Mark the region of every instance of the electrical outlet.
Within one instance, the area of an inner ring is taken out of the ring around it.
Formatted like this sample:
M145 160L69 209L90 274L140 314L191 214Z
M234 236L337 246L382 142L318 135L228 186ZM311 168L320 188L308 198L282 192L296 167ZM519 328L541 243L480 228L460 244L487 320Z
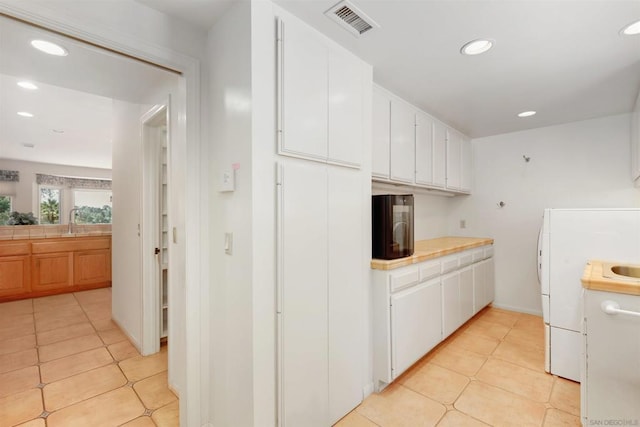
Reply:
M462 219L461 221L460 219L460 228L462 229L466 228L466 220Z

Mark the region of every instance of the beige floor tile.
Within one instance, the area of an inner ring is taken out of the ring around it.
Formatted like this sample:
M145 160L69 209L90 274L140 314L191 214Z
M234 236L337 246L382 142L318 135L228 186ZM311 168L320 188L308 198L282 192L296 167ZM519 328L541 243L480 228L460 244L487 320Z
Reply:
M437 427L489 427L488 425L456 410L451 410L446 413L442 420L438 423Z
M519 313L512 312L491 307L480 315L478 318L482 320L503 325L509 327L513 327L519 317Z
M111 427L120 425L136 418L144 413L144 408L131 388L127 387L123 387L67 407L52 413L47 419L47 423L48 427Z
M553 407L577 416L580 416L580 383L575 382L558 377L555 377L553 388L549 402Z
M505 340L499 345L493 353L494 356L527 368L541 372L544 371L544 347L536 347L524 345L514 342Z
M37 333L68 327L76 324L85 323L89 320L88 319L84 312L74 312L67 315L63 314L57 315L50 318L36 319L36 329Z
M27 422L23 424L21 424L15 427L45 427L45 420L42 418L37 418L35 419Z
M167 370L167 350L162 350L159 352L149 356L139 356L127 359L118 363L120 367L130 381L138 381Z
M29 334L21 337L13 338L2 341L2 345L0 347L0 355L12 353L19 351L28 349L36 347L35 334Z
M78 323L70 326L37 333L37 341L40 346L46 345L62 341L95 333L95 328L87 321L82 323Z
M152 417L146 416L142 416L140 417L135 419L127 423L122 425L121 427L156 427L156 425L151 418Z
M85 312L87 316L91 322L95 322L102 321L111 320L111 309L109 308L106 308L102 309L97 309Z
M179 420L179 404L177 400L153 412L152 416L151 416L153 420L158 427L178 427L180 423Z
M41 378L43 383L47 384L93 369L113 363L113 359L107 349L103 347L76 354L41 364Z
M514 326L514 328L519 329L524 329L532 331L540 331L544 332L544 322L542 317L530 314L520 313L519 317Z
M61 307L49 310L42 311L34 313L34 317L37 323L42 323L47 322L54 321L61 318L65 318L79 315L84 313L82 309L77 303L73 305L68 305Z
M10 323L4 323L0 324L0 342L11 339L21 337L27 335L34 334L35 328L35 323L32 314L21 314L11 318Z
M466 328L465 332L472 334L479 335L500 340L504 338L506 334L510 331L510 327L495 323L489 322L479 319L474 321Z
M419 426L434 426L446 412L446 407L401 385L391 384L381 394L372 394L356 409L359 413L380 426L408 427Z
M40 389L31 389L26 391L0 398L0 410L2 426L13 426L33 419L39 416L42 412L42 398Z
M38 363L37 352L35 348L34 348L3 355L0 355L0 374L35 365Z
M120 370L114 363L100 368L81 373L77 375L57 381L47 385L43 389L43 393L45 404L45 409L50 412L54 411L110 391L122 386L128 382Z
M509 333L505 336L505 340L516 344L522 346L529 347L533 349L537 348L540 349L540 348L544 349L544 329L540 330L520 329L514 328L509 331Z
M467 376L471 376L475 375L487 359L487 357L464 349L444 347L431 359L431 362L440 366L454 371Z
M0 398L36 387L40 382L39 370L37 366L28 367L0 374Z
M127 340L113 344L108 346L109 351L115 360L119 361L138 356L140 356L140 354L134 346Z
M96 333L74 338L47 345L42 346L38 348L40 362L46 362L79 353L88 350L97 348L103 346L103 342Z
M450 404L454 402L467 385L469 381L468 377L431 363L403 378L400 383L412 390L443 404Z
M104 344L108 345L127 340L127 336L118 328L113 328L115 329L111 329L104 331L98 331L99 335L104 343Z
M146 408L151 409L157 409L170 403L177 399L176 395L168 388L167 375L166 371L135 383L133 387Z
M568 427L572 426L579 427L581 426L581 422L579 416L573 415L560 410L553 408L547 409L547 411L544 422L543 427Z
M118 326L115 322L114 323L110 317L106 319L92 320L91 322L97 331L103 331L118 328Z
M495 387L483 383L479 381L472 381L454 405L456 409L473 417L493 426L540 426L543 420L546 408L544 404L532 401Z
M111 302L112 294L110 286L109 288L102 288L93 290L78 292L74 293L74 296L79 303L79 304L83 306L94 303L108 303L109 307L111 306Z
M24 300L20 300L3 303L0 304L0 320L5 320L14 316L24 314L28 314L33 313L33 299L26 299Z
M63 294L50 296L38 298L33 299L33 303L34 311L37 312L52 310L52 309L56 310L64 306L75 305L79 304L72 293Z
M355 410L354 410L338 421L334 426L337 427L377 427L377 425L367 418L360 414Z
M489 355L493 352L500 342L500 340L495 338L472 334L467 332L465 332L453 338L447 346L447 348L452 348L468 350L483 355Z
M490 358L482 367L476 375L477 379L486 383L503 389L535 401L542 402L547 402L549 398L554 381L554 377L551 375L519 366L499 359Z

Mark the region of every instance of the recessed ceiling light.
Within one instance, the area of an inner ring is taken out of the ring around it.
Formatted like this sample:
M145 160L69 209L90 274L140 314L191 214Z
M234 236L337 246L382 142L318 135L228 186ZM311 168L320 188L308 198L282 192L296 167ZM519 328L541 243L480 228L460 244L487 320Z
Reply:
M30 118L35 116L31 113L23 111L21 111L16 113L21 117L25 117Z
M60 56L68 56L68 51L61 46L54 43L42 40L32 40L31 45L35 48L43 52L51 55Z
M29 90L34 90L38 89L38 85L37 87L34 83L27 81L20 81L16 84L20 87Z
M525 117L529 117L534 115L538 112L534 111L525 111L518 114L518 117L524 118Z
M465 55L477 55L485 52L492 48L494 41L487 39L478 39L469 42L462 46L460 52Z
M621 30L621 34L626 35L636 35L640 34L640 20L638 20L626 26Z

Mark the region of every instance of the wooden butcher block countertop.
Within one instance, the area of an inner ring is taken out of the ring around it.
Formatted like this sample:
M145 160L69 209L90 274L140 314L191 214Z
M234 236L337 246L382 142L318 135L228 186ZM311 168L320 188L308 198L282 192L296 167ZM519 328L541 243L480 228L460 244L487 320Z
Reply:
M477 247L493 244L493 239L489 238L459 237L442 237L433 239L415 241L414 246L414 253L412 256L390 260L372 259L371 264L371 268L381 270L389 270L425 261L431 259Z
M582 285L585 289L618 293L633 295L640 295L640 279L616 275L610 270L611 266L618 265L626 265L640 267L629 263L621 263L609 261L594 260L590 260L587 264L584 271L582 279Z

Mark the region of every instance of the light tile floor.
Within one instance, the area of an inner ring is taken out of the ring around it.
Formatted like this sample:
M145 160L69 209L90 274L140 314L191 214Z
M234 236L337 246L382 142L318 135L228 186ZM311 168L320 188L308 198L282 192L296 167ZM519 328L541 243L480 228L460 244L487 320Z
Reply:
M5 303L0 304L0 426L44 427L159 426L174 427L179 425L178 399L167 387L167 353L165 345L156 355L142 357L111 318L111 288L94 290Z
M379 394L373 394L338 423L335 427L398 427L431 426L448 427L481 426L580 426L580 395L579 384L544 372L544 332L542 319L537 316L512 312L490 307L482 311L417 363Z

